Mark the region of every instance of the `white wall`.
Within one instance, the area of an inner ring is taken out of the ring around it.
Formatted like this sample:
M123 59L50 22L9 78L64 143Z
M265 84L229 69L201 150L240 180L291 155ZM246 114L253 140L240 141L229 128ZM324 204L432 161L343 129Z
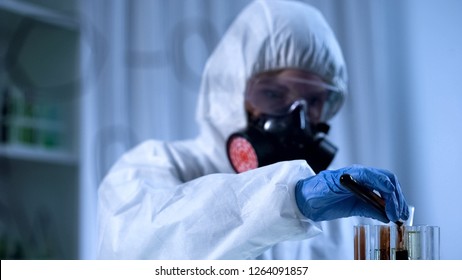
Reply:
M459 240L462 229L462 220L460 216L462 212L462 182L460 178L462 167L462 89L459 84L462 80L462 18L459 14L462 10L462 1L454 0L437 1L433 0L421 1L414 0L406 2L409 43L408 51L409 61L408 74L412 104L410 113L412 124L413 147L411 153L413 160L412 172L414 184L409 198L416 203L416 222L438 225L441 227L441 257L449 259L462 259L462 244Z

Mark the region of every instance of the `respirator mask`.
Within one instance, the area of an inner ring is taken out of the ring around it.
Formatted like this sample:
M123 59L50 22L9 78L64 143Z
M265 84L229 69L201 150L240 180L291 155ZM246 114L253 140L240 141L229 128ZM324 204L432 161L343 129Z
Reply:
M326 138L330 126L325 122L338 111L343 101L343 94L331 86L319 81L287 77L258 79L250 84L247 89L245 99L248 116L248 125L244 130L231 134L227 142L227 150L228 158L234 170L239 173L281 161L300 159L304 159L316 173L326 169L332 161L337 151L336 147Z

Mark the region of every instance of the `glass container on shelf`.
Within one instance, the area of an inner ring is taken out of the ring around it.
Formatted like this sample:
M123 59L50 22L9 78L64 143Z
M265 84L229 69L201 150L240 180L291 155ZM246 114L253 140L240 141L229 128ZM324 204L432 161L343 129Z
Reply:
M65 149L64 137L65 121L59 104L48 98L41 96L36 96L31 92L27 92L12 84L5 87L2 91L1 116L1 143L8 146L19 146L38 149L61 150Z

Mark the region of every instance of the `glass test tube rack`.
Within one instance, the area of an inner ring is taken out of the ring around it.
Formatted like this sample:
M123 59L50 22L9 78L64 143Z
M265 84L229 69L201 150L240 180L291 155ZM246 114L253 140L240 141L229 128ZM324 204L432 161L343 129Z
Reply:
M433 226L425 225L415 226L377 225L358 225L354 227L354 260L435 260L440 259L440 230L438 226Z

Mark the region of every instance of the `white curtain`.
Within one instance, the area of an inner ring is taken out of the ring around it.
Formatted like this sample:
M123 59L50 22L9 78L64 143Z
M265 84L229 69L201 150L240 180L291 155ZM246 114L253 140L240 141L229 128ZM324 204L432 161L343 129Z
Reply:
M457 233L462 231L462 224L456 213L462 213L462 205L457 199L462 193L457 171L462 165L462 130L458 120L462 120L462 95L457 83L461 74L462 56L462 33L458 29L462 24L456 11L462 11L462 2L455 0L349 0L305 0L321 10L336 33L344 52L350 76L349 94L344 107L332 122L331 137L340 149L333 165L338 167L355 163L389 169L397 174L410 203L416 206L415 222L441 226L441 257L452 259L462 258L462 245L457 242ZM189 138L196 135L195 106L202 68L206 59L232 20L249 1L245 0L226 1L206 0L140 0L134 1L112 0L82 0L82 15L88 34L85 39L90 47L88 64L92 75L84 88L87 97L86 110L93 111L85 121L91 130L83 136L87 153L93 159L85 164L89 170L83 177L89 175L94 189L114 161L125 151L143 140L151 138L170 140Z

